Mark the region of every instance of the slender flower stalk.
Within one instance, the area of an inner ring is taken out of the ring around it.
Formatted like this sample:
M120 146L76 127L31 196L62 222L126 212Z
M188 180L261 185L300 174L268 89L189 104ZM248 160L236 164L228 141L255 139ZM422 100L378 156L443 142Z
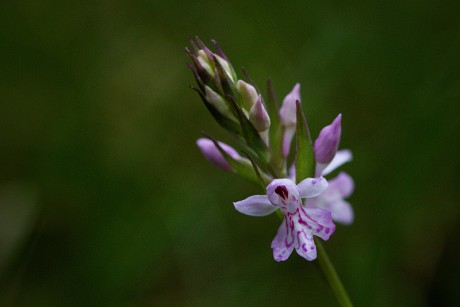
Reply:
M334 293L339 304L343 307L351 307L353 306L347 292L340 279L332 263L329 258L327 253L322 244L319 240L315 240L318 252L318 259L319 265L325 277L328 282L331 289Z
M212 41L216 52L211 51L197 36L196 42L190 41L191 49L186 48L186 52L191 61L189 65L198 86L193 88L198 94L204 104L218 124L230 133L235 143L235 148L219 141L204 133L205 137L197 140L197 145L208 161L225 171L235 173L255 183L264 188L265 194L251 196L234 203L235 210L250 216L264 216L276 212L282 221L271 244L274 260L279 261L286 261L295 249L298 255L309 261L317 260L339 303L343 306L352 306L347 294L319 238L327 242L337 228L333 221L343 224L351 224L354 218L354 214L350 204L343 199L350 197L354 189L354 183L351 177L343 171L328 182L324 177L343 164L351 160L352 156L350 150L338 150L341 136L341 114L329 125L323 128L313 144L302 107L299 82L285 97L281 106L278 106L271 82L267 83L268 98L266 102L261 92L245 71L246 81L239 78L228 58L216 42ZM293 163L290 153L295 135L295 159ZM287 171L286 166L292 163L292 167Z

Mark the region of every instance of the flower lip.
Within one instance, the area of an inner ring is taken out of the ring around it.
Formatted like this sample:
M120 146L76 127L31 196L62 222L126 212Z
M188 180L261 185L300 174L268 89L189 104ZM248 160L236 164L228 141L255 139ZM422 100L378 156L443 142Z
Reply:
M316 178L307 178L296 184L293 180L286 178L272 180L266 189L267 195L254 195L241 201L233 203L236 210L247 215L256 216L264 216L272 213L279 209L284 216L283 222L279 228L277 234L272 242L273 256L276 261L285 261L295 248L299 255L310 261L316 259L317 254L313 236L317 236L327 241L335 230L335 226L332 220L330 211L322 209L305 207L302 203L302 198L312 198L317 196L323 192L328 186L327 181L322 177Z

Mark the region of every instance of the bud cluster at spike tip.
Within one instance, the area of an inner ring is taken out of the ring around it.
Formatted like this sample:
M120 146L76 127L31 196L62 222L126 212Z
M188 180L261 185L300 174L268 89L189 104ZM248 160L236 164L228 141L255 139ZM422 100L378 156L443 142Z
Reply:
M313 235L327 241L336 229L334 222L349 225L354 221L354 210L346 200L353 193L354 187L353 179L343 171L328 182L324 177L345 163L352 160L351 150L338 150L341 137L342 114L338 115L331 124L324 127L314 142L310 141L310 135L301 105L300 83L296 83L290 92L284 98L280 107L277 104L271 82L267 83L267 91L269 96L266 101L258 88L243 69L246 80L239 79L231 63L218 44L213 39L214 53L197 37L195 42L191 41L191 50L186 47L186 52L191 60L190 68L195 78L198 88L194 88L215 120L230 133L236 144L236 148L216 140L204 133L206 137L198 139L196 143L205 158L214 165L225 171L235 173L266 188L266 195L254 195L242 201L234 203L236 210L247 215L262 216L279 210L284 219L272 243L273 255L276 261L285 261L294 249L301 256L310 261L316 259L316 248ZM299 158L303 158L302 163L291 161ZM297 123L297 118L304 118L303 123ZM296 149L295 155L290 153L291 147ZM296 179L296 168L300 177ZM296 140L296 147L291 143Z
M262 97L258 92L255 86L243 80L238 79L237 75L227 57L223 52L219 45L213 40L213 44L216 50L216 54L212 51L197 37L196 39L197 43L191 40L191 49L187 48L185 50L192 62L189 66L193 73L199 88L194 88L199 94L204 103L215 119L222 127L234 134L239 138L242 138L248 147L255 146L258 148L247 148L249 153L255 153L255 158L268 160L269 131L271 120Z

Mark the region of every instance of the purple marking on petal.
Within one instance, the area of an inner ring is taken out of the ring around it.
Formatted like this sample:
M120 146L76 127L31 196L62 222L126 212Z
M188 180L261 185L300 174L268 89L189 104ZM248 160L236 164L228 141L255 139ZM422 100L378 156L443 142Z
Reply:
M279 186L275 189L275 193L279 195L284 199L286 200L288 198L289 194L289 193L286 187L284 186Z
M305 231L305 229L301 227L296 233L297 235L297 239L296 250L299 255L310 261L316 259L316 252L315 248L310 248L315 245L314 244L313 237L311 232Z
M287 259L292 252L294 248L295 241L295 237L293 231L291 220L287 216L285 218L280 226L276 235L274 239L271 244L271 247L273 250L274 259L277 261L283 261Z

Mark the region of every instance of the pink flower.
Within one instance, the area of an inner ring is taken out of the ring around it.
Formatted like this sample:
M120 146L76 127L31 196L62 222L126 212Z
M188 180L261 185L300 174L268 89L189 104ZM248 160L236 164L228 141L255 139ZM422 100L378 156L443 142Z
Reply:
M344 200L352 194L354 190L354 182L351 176L342 171L339 175L329 181L329 185L325 191L316 197L310 198L305 201L305 206L312 208L315 207L324 209L330 211L333 221L339 223L348 225L352 223L354 219L354 213L351 204ZM327 175L343 164L352 160L352 154L350 150L338 150L331 162L325 165L325 167L319 175L323 176ZM295 165L290 166L289 177L294 180L295 177ZM319 163L317 163L317 170Z
M333 222L329 211L318 208L310 208L302 206L302 197L307 199L319 196L328 186L327 181L322 177L316 178L308 178L304 180L297 185L290 179L275 179L266 187L267 195L255 195L241 201L234 203L235 209L240 212L252 216L263 216L268 215L274 212L278 209L283 213L284 219L271 245L273 252L274 259L277 261L285 261L290 255L295 247L299 255L310 261L316 259L317 255L316 247L313 238L314 234L315 235L327 241L335 230L335 226Z

